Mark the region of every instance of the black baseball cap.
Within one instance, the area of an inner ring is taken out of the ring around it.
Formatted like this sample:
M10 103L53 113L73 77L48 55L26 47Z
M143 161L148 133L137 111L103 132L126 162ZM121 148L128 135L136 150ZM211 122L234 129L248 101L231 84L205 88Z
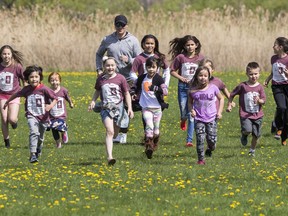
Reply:
M119 15L115 17L114 24L117 25L115 24L120 23L126 25L127 25L128 21L126 17L123 15Z

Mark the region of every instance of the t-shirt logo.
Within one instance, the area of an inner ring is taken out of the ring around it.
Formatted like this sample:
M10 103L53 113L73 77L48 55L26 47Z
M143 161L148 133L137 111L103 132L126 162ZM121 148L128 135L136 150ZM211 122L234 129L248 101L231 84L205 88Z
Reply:
M36 101L36 106L38 107L42 107L42 105L41 98L37 98Z
M60 99L57 103L57 108L60 109L63 107L62 102Z
M147 93L149 91L149 87L150 87L152 83L147 81L144 81L144 84L143 87L144 85L144 89Z

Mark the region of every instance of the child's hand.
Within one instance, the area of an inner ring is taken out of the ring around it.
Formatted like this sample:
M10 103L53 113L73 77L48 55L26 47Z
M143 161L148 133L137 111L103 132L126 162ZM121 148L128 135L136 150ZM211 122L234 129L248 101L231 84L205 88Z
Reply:
M95 105L95 101L91 101L90 105L88 107L88 111L92 111Z
M8 103L6 102L3 107L3 110L5 110L8 105Z
M130 119L134 118L134 112L132 110L128 109L127 111L128 115L130 118Z
M226 110L226 112L231 112L232 110L232 104L229 104Z
M191 111L191 116L194 118L196 116L196 112L193 108Z
M232 102L231 105L234 109L236 105L235 102Z
M265 87L268 87L268 82L265 80L263 84Z
M216 115L216 119L222 119L222 115L223 114L219 113Z
M185 83L190 83L188 82L190 81L185 78L181 76L180 81L184 82Z
M74 108L74 104L72 102L68 105L70 105L70 108Z

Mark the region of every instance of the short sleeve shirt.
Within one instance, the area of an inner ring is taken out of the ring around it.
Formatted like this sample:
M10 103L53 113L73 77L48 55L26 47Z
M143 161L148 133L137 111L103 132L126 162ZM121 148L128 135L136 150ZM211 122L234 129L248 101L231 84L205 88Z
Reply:
M48 122L49 120L49 112L46 112L45 107L46 104L48 104L55 99L57 99L57 97L53 91L49 88L42 84L41 84L35 88L29 85L24 87L18 92L16 94L17 97L26 97L25 106L26 117L30 115L33 116L41 122Z
M217 110L215 100L216 95L220 92L218 88L218 87L213 84L209 84L208 88L204 90L200 90L194 91L193 90L189 92L190 97L193 99L193 109L195 110L196 114L195 119L206 123L213 121L216 117L217 114Z
M189 58L184 55L185 54L180 54L178 55L177 55L171 64L170 68L172 72L173 71L177 71L178 69L178 74L185 78L189 80L189 81L192 80L200 62L200 61L204 59L204 56L200 54L193 57L194 58Z
M230 97L234 97L235 95L239 95L239 114L241 118L257 119L263 117L264 115L262 108L262 106L254 102L255 97L258 97L263 100L266 101L266 97L263 86L259 83L259 84L255 86L251 86L246 83L248 82L242 82L231 92Z
M124 93L130 90L127 82L124 76L120 74L116 74L116 76L109 79L105 74L97 78L95 86L95 89L101 92L100 96L101 100L103 103L103 105L108 105L108 103L113 103L117 105L123 101Z
M279 58L279 56L277 55L275 55L271 57L272 73L273 77L272 78L272 85L277 85L288 84L288 79L285 74L284 71L287 67L288 69L288 54L287 56L283 58Z
M12 95L13 94L17 92L21 89L20 84L20 80L24 80L23 73L23 69L22 65L18 64L13 64L8 67L4 67L4 66L0 64L0 94Z
M61 119L66 120L67 116L67 112L65 100L69 102L71 100L69 96L68 91L67 89L61 86L59 91L55 93L57 97L57 102L55 106L50 110L50 115L51 119Z

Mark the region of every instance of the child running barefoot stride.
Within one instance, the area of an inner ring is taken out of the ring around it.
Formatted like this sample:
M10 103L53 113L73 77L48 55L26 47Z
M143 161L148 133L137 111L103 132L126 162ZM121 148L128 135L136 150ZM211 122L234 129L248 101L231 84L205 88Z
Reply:
M239 111L241 127L241 134L242 132L241 141L242 145L246 146L248 142L247 138L250 133L252 133L251 147L249 151L249 155L255 156L255 151L257 142L261 134L261 130L263 119L264 114L262 108L262 107L266 100L266 96L263 87L258 81L260 74L260 65L256 62L249 62L246 68L246 74L248 78L248 81L243 82L236 86L234 90L231 92L226 112L232 112L232 104L233 98L237 95L239 95Z
M48 127L49 119L49 112L53 106L57 103L57 97L54 92L43 84L41 82L43 79L43 71L41 67L35 65L31 66L28 66L23 73L25 81L29 84L21 90L14 94L8 99L4 105L3 110L8 106L9 102L13 100L18 97L25 97L25 107L26 117L28 121L29 131L30 155L30 163L38 162L38 159L42 152L43 143L44 139L44 133ZM52 102L49 104L50 100Z
M104 72L97 78L95 86L96 90L94 94L91 102L88 108L88 111L92 111L95 106L95 103L99 96L100 96L102 103L102 109L100 114L104 125L106 129L106 150L108 158L108 165L113 165L117 162L113 157L112 153L113 147L113 137L115 138L118 134L120 127L128 127L129 121L128 116L133 119L134 115L132 110L131 97L129 91L129 87L127 82L124 76L116 72L117 68L116 64L116 60L112 57L103 57L103 64ZM128 108L126 113L124 106L123 99L124 97Z
M190 35L187 35L181 38L174 38L170 43L170 49L169 54L172 54L172 58L173 60L170 67L171 75L177 79L178 79L178 100L180 111L180 119L181 117L180 127L183 131L187 129L186 146L189 147L193 146L193 144L194 120L189 113L188 108L188 98L189 82L193 79L195 72L199 65L200 61L204 59L204 55L200 54L201 48L201 44L199 40L194 36ZM186 124L188 118L188 130Z
M59 73L54 72L50 74L48 78L48 82L51 84L51 88L54 92L58 98L57 103L50 111L50 118L51 122L50 127L52 130L53 137L56 143L56 148L61 148L62 145L59 133L61 133L62 142L66 144L67 142L68 144L68 136L66 120L67 116L67 112L65 100L69 103L70 108L73 108L74 106L71 100L67 89L61 86L60 87L61 81L61 77Z
M207 67L199 66L196 71L189 92L189 96L188 107L191 112L190 114L195 118L195 128L197 144L198 164L203 165L205 164L204 155L204 142L206 137L208 146L205 152L205 156L211 157L214 150L215 150L217 138L217 119L222 119L222 114L224 103L224 99L217 86L213 84L209 84L210 75L210 71ZM219 101L219 107L217 111L215 100L215 96Z
M160 64L160 60L158 58L151 56L146 61L146 66L147 74L143 74L137 79L135 92L138 94L140 93L140 100L139 102L142 108L142 115L145 122L145 152L148 159L151 159L153 153L157 148L159 140L160 134L159 128L162 115L162 110L169 107L164 101L162 97L168 94L167 87L163 79L157 72L159 68Z

